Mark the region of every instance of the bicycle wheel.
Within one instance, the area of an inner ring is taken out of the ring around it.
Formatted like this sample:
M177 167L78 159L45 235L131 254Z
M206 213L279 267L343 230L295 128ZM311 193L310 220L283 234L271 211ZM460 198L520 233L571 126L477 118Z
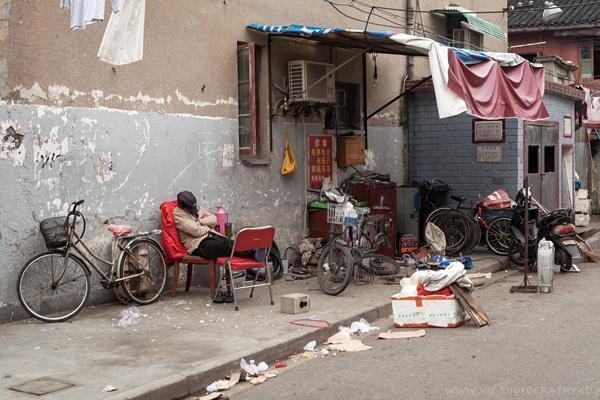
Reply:
M317 271L318 282L322 290L329 295L337 295L344 291L352 279L353 273L353 258L350 250L346 245L338 244L335 241L324 248L318 262Z
M273 280L279 280L283 275L283 266L280 252L277 244L273 240L271 251L269 255L268 261L272 264L272 276ZM261 268L259 269L250 269L246 271L248 277L254 279L256 273L258 272L258 281L264 281L266 277L265 268Z
M446 253L449 255L457 254L461 252L470 237L470 224L466 216L459 211L455 210L445 210L444 212L439 214L439 216L435 221L437 226L441 229L445 236L446 242Z
M485 235L486 244L492 252L498 255L509 255L509 249L513 242L512 236L510 228L511 224L511 219L506 217L500 217L495 219L490 223Z
M129 276L141 274L142 275L122 281L121 284L126 294L132 301L142 305L149 304L157 300L160 296L166 283L167 272L165 256L161 247L153 240L145 238L135 239L126 246L127 250L122 253L120 257L118 273L119 278L125 278Z
M38 255L29 260L20 272L17 282L17 292L19 301L25 310L33 317L46 322L60 322L68 320L80 312L86 303L90 292L90 284L89 271L82 260L71 254L65 258L65 252L49 251Z
M462 253L469 254L478 246L481 240L481 228L479 224L478 220L471 216L467 216L468 221L470 226L469 231L469 239L468 241L460 252Z
M445 212L448 211L453 211L453 209L446 207L440 207L442 208L437 208L430 212L425 221L425 226L430 222L434 223L437 226L436 221L440 220L438 219L442 217L443 217Z

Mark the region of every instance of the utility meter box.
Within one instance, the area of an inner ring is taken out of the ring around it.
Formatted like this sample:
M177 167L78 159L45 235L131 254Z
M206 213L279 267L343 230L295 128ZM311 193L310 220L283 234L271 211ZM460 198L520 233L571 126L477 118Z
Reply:
M281 312L288 314L298 314L308 312L310 309L310 299L309 295L298 293L293 293L291 294L283 295L281 298Z

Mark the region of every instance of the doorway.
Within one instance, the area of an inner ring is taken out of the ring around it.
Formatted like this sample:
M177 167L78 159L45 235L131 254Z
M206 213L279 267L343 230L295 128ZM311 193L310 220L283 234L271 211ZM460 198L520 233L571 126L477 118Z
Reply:
M559 207L559 166L558 157L559 151L558 140L559 128L558 123L543 124L535 123L526 123L525 128L526 139L525 142L527 146L525 152L529 184L533 185L532 192L533 197L547 208L551 209L555 209Z

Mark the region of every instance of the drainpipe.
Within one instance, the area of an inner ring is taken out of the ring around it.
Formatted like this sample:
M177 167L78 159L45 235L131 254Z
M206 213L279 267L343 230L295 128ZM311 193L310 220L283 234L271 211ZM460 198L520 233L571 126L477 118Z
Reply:
M403 108L402 113L404 116L404 146L403 153L404 175L403 180L405 184L410 184L410 163L409 156L410 158L409 149L409 108L408 104L409 100L407 95L403 102ZM415 7L416 0L407 0L406 13L407 24L406 33L410 35L414 35ZM402 87L403 93L406 89L406 80L414 80L414 56L407 56L407 65L406 74L403 80Z

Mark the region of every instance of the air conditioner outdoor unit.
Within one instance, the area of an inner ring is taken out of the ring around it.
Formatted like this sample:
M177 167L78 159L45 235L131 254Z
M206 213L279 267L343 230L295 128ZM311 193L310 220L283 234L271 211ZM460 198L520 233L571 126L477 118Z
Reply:
M289 96L289 102L294 102L331 103L335 103L335 75L333 72L324 79L320 79L335 68L332 64L321 63L304 60L296 60L288 62Z

